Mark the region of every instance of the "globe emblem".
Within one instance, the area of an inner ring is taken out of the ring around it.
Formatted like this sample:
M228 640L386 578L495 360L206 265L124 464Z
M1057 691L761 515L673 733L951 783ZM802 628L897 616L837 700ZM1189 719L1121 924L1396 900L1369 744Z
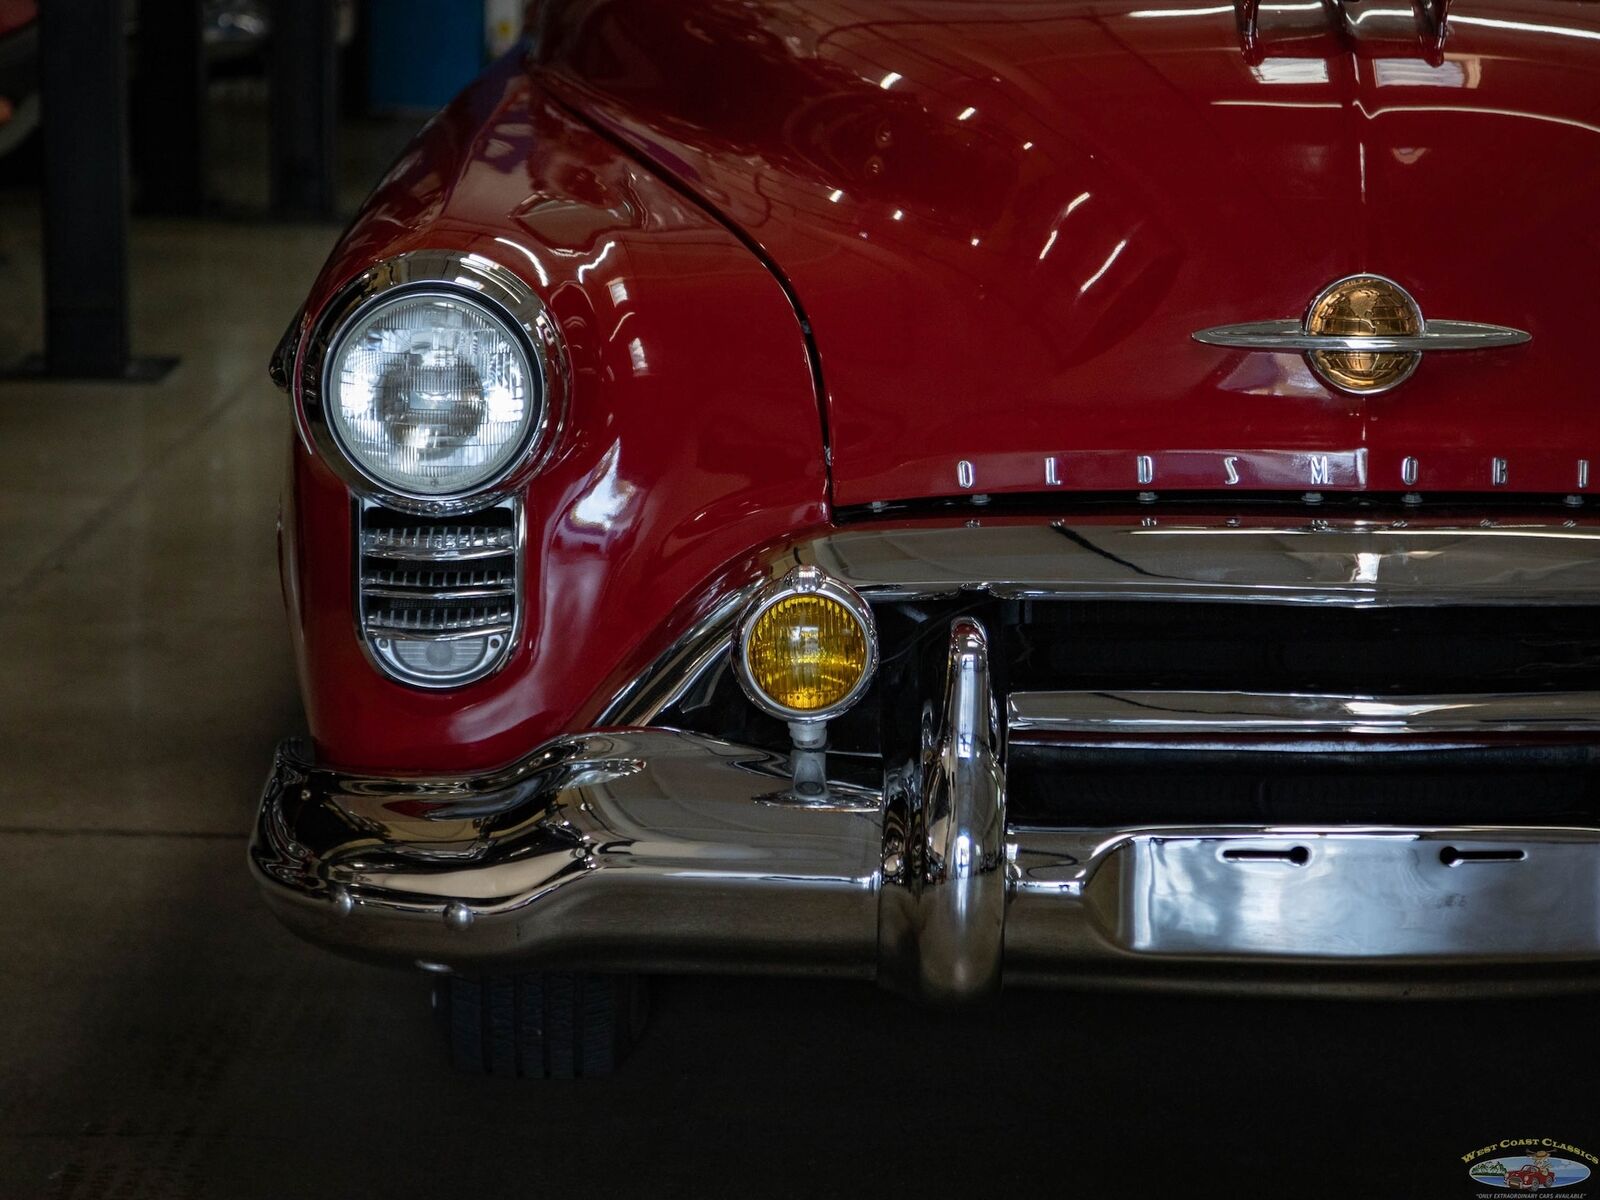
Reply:
M1346 338L1384 338L1422 335L1425 325L1419 306L1401 286L1379 276L1358 275L1336 282L1317 297L1307 311L1304 324L1306 334ZM1312 367L1323 380L1337 388L1352 393L1378 393L1399 385L1414 371L1422 356L1418 352L1343 350L1333 351L1313 350L1308 353Z
M1328 285L1314 298L1302 319L1273 319L1216 326L1195 331L1191 337L1200 344L1248 351L1303 354L1315 374L1332 390L1360 396L1386 392L1408 379L1425 353L1485 350L1524 344L1532 338L1529 332L1501 325L1451 319L1424 320L1418 304L1402 286L1382 276L1359 272Z

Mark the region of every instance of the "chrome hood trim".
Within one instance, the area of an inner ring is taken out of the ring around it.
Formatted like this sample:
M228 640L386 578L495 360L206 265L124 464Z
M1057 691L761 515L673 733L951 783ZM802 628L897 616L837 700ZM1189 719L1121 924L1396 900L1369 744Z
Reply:
M864 593L885 598L929 596L976 590L1000 597L1065 597L1328 604L1346 606L1579 604L1600 602L1600 521L1562 518L1472 523L1322 519L1278 525L1227 518L1150 518L1138 521L999 520L959 525L910 524L846 530L794 547L775 571L795 562L812 562Z
M1417 352L1479 350L1523 344L1531 340L1530 333L1504 326L1476 322L1429 319L1421 334L1394 336L1332 336L1307 332L1299 320L1283 319L1224 325L1196 331L1192 336L1196 342L1223 347L1270 352L1297 351Z

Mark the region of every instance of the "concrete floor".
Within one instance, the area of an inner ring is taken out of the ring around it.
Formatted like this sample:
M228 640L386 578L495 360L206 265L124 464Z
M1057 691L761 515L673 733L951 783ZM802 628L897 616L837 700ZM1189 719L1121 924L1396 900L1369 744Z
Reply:
M337 961L282 933L257 902L243 865L246 830L272 742L300 723L275 574L272 525L289 417L265 376L266 357L336 233L334 228L140 222L135 229L136 347L183 356L182 367L159 386L0 384L0 896L7 916L0 954L0 1196L174 1200L193 1197L580 1195L861 1195L956 1189L1048 1195L1177 1194L1467 1196L1462 1154L1504 1137L1547 1136L1600 1151L1593 1000L1397 1005L1012 994L993 1010L955 1017L925 1014L864 986L679 980L662 983L648 1041L616 1079L524 1087L452 1074L429 1017L422 979ZM36 212L17 199L0 203L0 360L39 346Z

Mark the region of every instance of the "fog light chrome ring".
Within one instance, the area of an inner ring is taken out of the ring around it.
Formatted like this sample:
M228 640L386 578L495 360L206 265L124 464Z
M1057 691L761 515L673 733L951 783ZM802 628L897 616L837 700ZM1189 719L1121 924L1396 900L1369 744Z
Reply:
M841 715L857 702L870 685L878 663L878 637L871 608L856 591L815 566L799 566L757 593L741 616L734 633L732 659L736 677L750 701L766 713L792 724L824 723ZM865 644L865 659L858 679L839 699L818 708L806 709L788 706L767 693L758 681L750 660L751 640L762 618L783 601L799 596L814 596L837 603L857 625Z

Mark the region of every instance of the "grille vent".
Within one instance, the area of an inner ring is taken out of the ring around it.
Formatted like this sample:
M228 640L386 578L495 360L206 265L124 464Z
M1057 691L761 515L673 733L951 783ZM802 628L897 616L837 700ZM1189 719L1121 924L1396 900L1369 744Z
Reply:
M405 683L425 687L456 687L484 676L501 664L517 632L519 613L520 549L516 506L508 503L463 517L429 518L395 512L372 504L362 506L357 532L359 548L359 610L363 635L375 659L387 674Z

